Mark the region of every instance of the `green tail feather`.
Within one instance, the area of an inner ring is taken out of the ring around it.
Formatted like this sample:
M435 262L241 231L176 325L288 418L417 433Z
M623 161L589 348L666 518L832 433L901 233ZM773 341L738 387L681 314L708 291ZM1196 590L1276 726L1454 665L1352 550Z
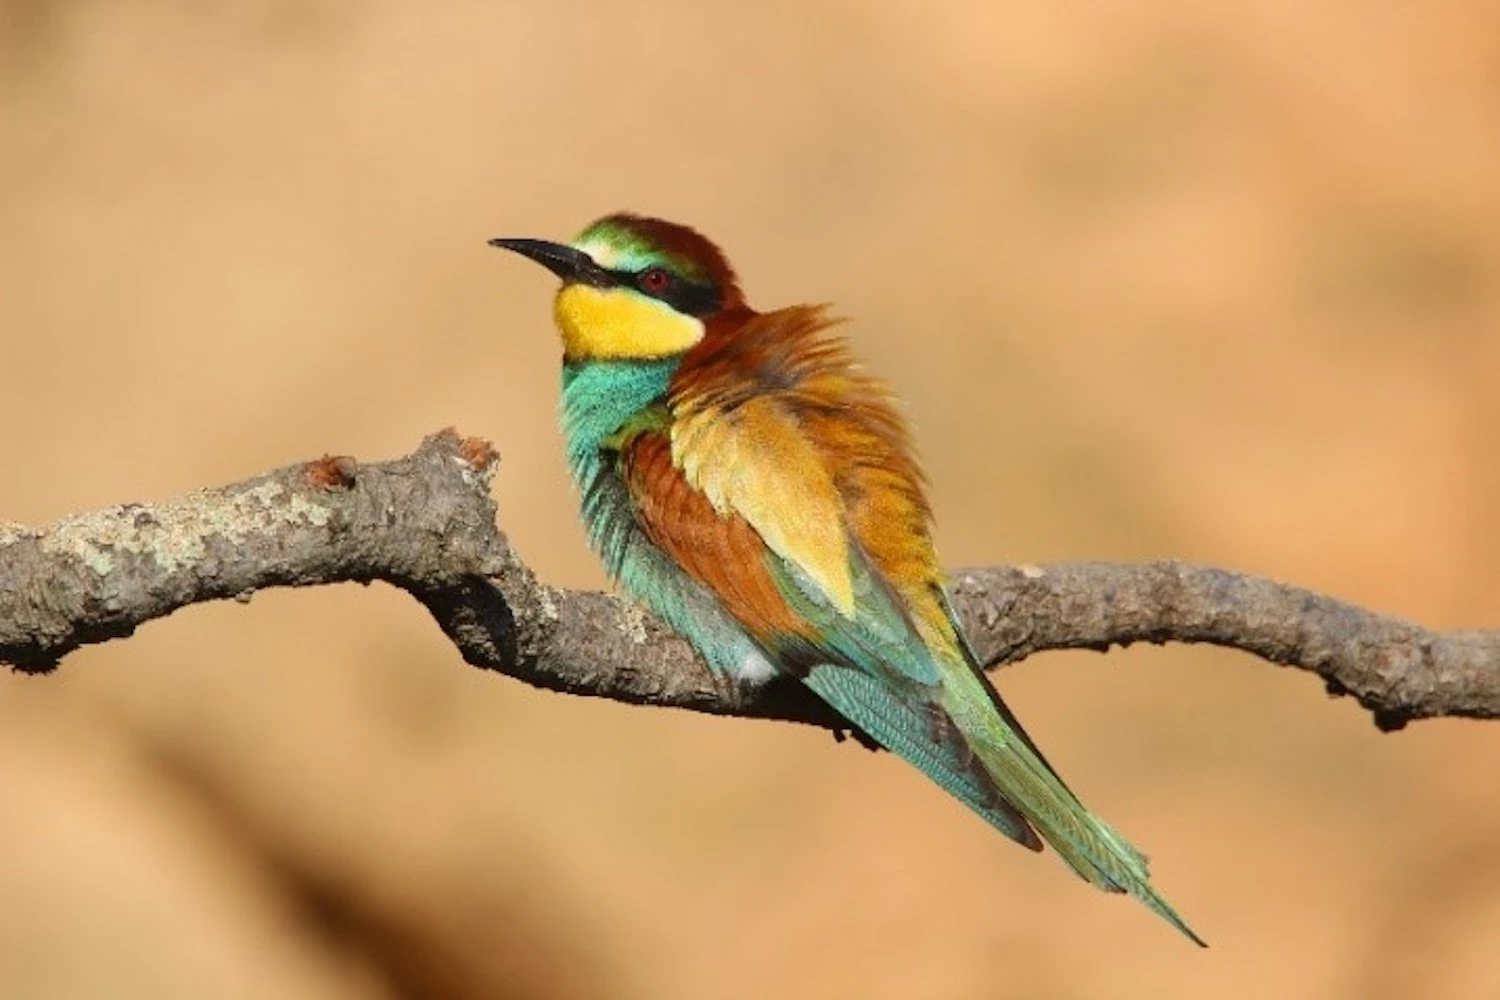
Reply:
M1130 893L1200 946L1206 945L1150 886L1146 857L1086 809L1060 779L985 678L945 597L944 606L960 648L942 652L932 649L912 626L905 606L859 554L851 563L859 612L850 619L834 610L793 565L779 559L770 562L781 592L791 606L816 629L818 643L795 651L801 661L825 654L831 660L810 669L804 683L875 740L912 764L1010 838L1038 851L1045 840L1083 878L1106 891Z
M819 665L804 678L809 687L883 746L907 760L1010 838L1039 850L1038 832L1082 878L1106 891L1130 893L1199 946L1207 945L1150 885L1147 858L1077 800L1042 758L1023 731L1008 724L1009 714L997 705L986 682L976 674L966 680L951 677L937 692L901 691L895 686L853 666ZM948 723L947 740L935 728L935 721ZM925 703L924 694L938 694L941 704Z
M1129 893L1201 947L1206 944L1150 884L1147 857L1102 820L1087 810L1017 732L1012 732L996 714L974 726L966 712L957 724L969 735L969 744L1008 799L1077 874L1105 891Z
M812 669L804 682L845 717L887 749L901 756L1011 839L1034 850L1041 850L1041 843L1025 819L1006 800L998 795L988 775L974 766L975 760L961 736L949 741L934 739L932 716L917 709L913 703L895 697L891 689L859 669L825 664Z
M1095 814L1091 813L1065 784L987 680L947 594L943 597L948 620L958 637L966 671L950 675L944 690L944 703L1000 788L1073 870L1091 883L1107 891L1129 893L1199 946L1208 946L1149 884L1149 858Z

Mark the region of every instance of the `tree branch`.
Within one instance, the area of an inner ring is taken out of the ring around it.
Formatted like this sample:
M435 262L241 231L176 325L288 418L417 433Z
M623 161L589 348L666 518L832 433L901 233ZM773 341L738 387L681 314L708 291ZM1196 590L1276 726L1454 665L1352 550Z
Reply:
M849 726L794 681L751 690L714 676L690 648L643 610L610 595L553 588L537 580L497 528L488 485L498 460L488 444L447 431L429 437L411 456L370 466L333 456L155 505L130 504L67 518L41 531L0 522L0 662L34 674L52 670L63 656L81 646L130 635L136 627L189 604L228 598L247 600L260 588L381 580L407 591L426 607L466 661L548 689L717 714L799 721L845 732ZM1321 675L1331 693L1353 695L1386 730L1429 716L1500 717L1500 631L1437 632L1296 587L1218 569L1160 562L1140 565L1080 563L966 570L954 578L954 598L976 649L991 668L1047 650L1180 641L1226 646Z

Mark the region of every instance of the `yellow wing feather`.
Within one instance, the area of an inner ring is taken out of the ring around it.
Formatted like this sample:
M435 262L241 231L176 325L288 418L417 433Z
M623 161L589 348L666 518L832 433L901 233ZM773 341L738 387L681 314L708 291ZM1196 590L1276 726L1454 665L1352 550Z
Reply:
M672 457L690 485L702 492L721 516L738 515L750 524L773 552L801 570L839 613L849 618L855 612L855 599L843 505L832 474L815 442L800 427L794 414L772 396L756 396L723 413L716 406L681 416L672 425Z
M798 569L842 616L855 615L854 546L901 598L923 637L939 652L961 661L958 639L939 597L942 575L929 535L929 509L906 427L885 384L867 375L851 356L845 340L829 331L836 324L823 308L802 306L735 319L728 331L711 328L681 364L671 391L673 461L691 485L705 494L721 517L733 513L748 522L776 554Z

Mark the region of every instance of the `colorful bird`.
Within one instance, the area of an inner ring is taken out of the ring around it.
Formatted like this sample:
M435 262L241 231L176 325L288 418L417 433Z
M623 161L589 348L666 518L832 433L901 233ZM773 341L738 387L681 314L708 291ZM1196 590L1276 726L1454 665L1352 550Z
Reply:
M824 307L795 306L761 314L748 306L726 257L714 244L690 228L651 218L616 213L591 224L572 244L510 238L490 241L542 264L562 280L553 311L563 341L562 424L589 540L614 579L687 638L715 670L754 684L782 674L796 677L874 740L910 762L1004 834L1034 851L1049 843L1075 872L1101 889L1132 894L1199 945L1204 944L1150 885L1146 857L1076 799L986 679L954 613L930 536L930 511L909 435L888 388L859 367Z

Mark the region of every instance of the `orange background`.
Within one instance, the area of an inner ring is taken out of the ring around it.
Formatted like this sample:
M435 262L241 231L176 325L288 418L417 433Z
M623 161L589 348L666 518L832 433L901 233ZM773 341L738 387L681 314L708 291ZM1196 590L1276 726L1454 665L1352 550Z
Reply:
M160 498L330 452L386 459L447 424L497 443L502 526L546 579L583 588L602 584L576 525L554 424L557 355L546 274L483 245L496 234L564 238L604 212L627 207L695 223L728 248L756 305L827 299L854 318L858 350L908 398L934 485L941 546L951 564L1176 556L1281 577L1440 627L1500 625L1500 7L1485 2L1286 3L1082 0L701 3L99 2L1 1L0 19L0 518L35 524L114 502ZM1316 679L1222 651L1182 649L1044 656L1004 674L1000 685L1075 789L1154 856L1158 883L1215 947L1199 954L1139 907L1087 889L1055 861L1014 849L903 766L813 731L547 695L464 666L415 603L390 588L349 586L194 608L68 659L51 678L0 677L0 995L22 997L1249 998L1492 997L1500 992L1500 727L1444 720L1381 736L1352 701L1328 701Z

